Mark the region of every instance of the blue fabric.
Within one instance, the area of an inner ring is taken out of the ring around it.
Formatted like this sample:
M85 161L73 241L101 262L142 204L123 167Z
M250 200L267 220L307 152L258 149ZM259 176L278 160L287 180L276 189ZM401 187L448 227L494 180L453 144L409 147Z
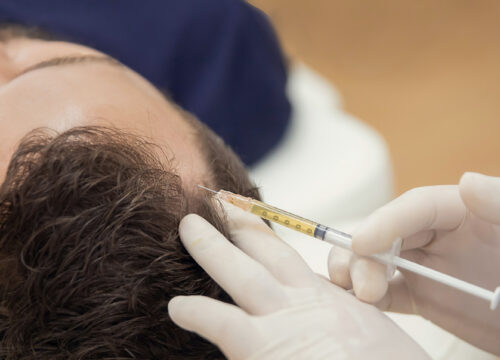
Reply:
M118 59L141 74L157 86L167 90L178 104L195 114L228 142L247 164L253 164L269 151L281 138L289 119L290 107L285 94L286 66L274 32L265 15L242 0L160 0L156 1L110 0L1 0L0 5L0 21L40 27L57 36L98 49Z

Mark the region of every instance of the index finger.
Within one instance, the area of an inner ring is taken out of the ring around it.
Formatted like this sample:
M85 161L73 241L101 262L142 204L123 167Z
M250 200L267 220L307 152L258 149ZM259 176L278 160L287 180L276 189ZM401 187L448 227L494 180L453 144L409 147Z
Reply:
M179 230L182 242L186 249L195 260L233 299L238 305L252 314L262 315L279 309L285 301L282 286L265 267L248 256L230 242L209 223L198 215L191 214L184 217L180 223Z
M466 209L460 197L457 185L436 186L417 188L407 192L370 215L358 229L354 232L352 242L353 250L360 255L368 255L390 250L393 241L399 237L404 239L425 230L451 230L461 225L466 213Z

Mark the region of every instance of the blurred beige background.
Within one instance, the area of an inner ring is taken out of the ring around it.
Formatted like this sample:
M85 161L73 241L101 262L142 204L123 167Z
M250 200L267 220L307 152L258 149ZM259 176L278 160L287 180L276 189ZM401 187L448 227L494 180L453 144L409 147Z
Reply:
M292 59L300 59L332 81L342 94L347 111L357 116L378 130L385 138L391 150L395 170L397 194L421 185L457 183L461 174L468 170L500 176L500 1L422 0L418 1L402 0L368 1L352 0L251 0L253 4L267 12L272 18L287 53Z

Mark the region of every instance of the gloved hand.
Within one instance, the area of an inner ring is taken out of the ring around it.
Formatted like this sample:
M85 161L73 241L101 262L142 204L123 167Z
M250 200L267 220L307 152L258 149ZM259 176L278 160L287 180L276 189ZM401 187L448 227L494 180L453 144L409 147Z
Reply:
M372 214L353 234L353 249L359 256L388 251L392 243L398 237L403 238L402 257L488 289L493 290L500 285L500 179L473 173L465 173L458 186L436 186L413 189ZM353 286L356 296L365 301L375 303L382 309L391 311L418 314L484 350L500 355L500 309L491 311L487 302L415 274L403 271L387 284L384 267L368 259L357 256L336 248L331 251L329 258L330 277L333 282L347 288Z
M239 307L201 296L175 297L169 302L169 314L175 323L187 330L194 331L217 345L229 359L257 359L261 360L300 359L429 359L422 349L417 345L388 318L375 307L358 301L355 297L313 273L295 251L279 239L259 218L232 207L228 214L231 236L237 247L230 242L206 221L195 215L188 215L181 221L180 232L183 244L193 257L217 283L229 293Z

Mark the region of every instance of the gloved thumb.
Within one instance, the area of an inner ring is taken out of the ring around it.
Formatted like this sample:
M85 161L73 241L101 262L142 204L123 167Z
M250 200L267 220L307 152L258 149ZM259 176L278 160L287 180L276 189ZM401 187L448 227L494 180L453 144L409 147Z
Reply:
M459 184L460 195L464 203L469 210L477 216L484 220L494 224L500 224L500 178L496 177L488 176L479 173L467 172L462 177Z

